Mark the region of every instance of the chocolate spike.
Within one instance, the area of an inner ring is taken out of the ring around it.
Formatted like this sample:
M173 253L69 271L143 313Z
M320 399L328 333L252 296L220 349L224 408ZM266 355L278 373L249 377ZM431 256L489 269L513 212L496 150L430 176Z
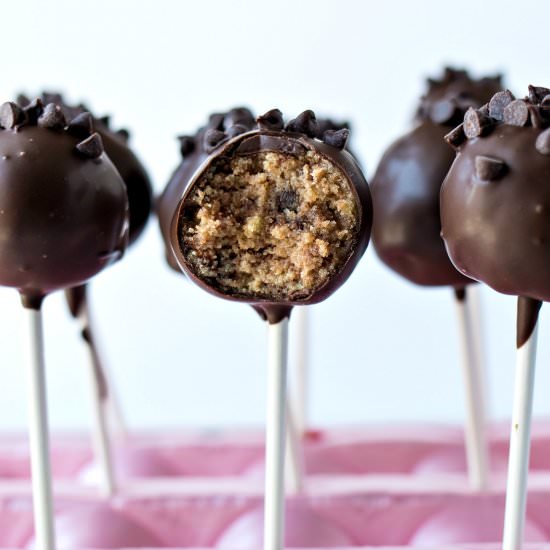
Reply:
M66 126L66 122L65 117L62 111L60 106L53 103L48 103L45 107L43 112L38 119L37 124L42 127L57 130L62 130Z
M508 90L505 90L494 94L489 103L489 115L493 118L502 122L504 109L515 99L514 95Z
M497 180L503 177L507 170L507 166L505 162L498 158L481 155L475 156L475 167L476 175L480 180L487 181L492 181Z
M503 122L510 125L522 127L526 125L529 120L529 112L527 102L523 100L517 99L510 103L506 106L503 112Z
M223 131L210 128L205 133L203 139L203 145L204 149L207 153L211 153L215 149L223 142L227 139L226 135Z
M84 112L79 114L75 117L69 122L67 130L69 133L78 137L85 137L91 135L93 132L93 120L92 115L88 112Z
M538 137L537 137L535 145L538 152L544 155L550 155L550 128L549 128L540 133Z
M349 136L350 132L348 128L344 128L339 130L326 130L323 135L322 140L323 142L340 150L343 150L346 146Z
M487 116L481 112L470 107L466 113L464 119L464 132L467 137L471 139L486 134L488 130L492 128L493 124L492 120Z
M101 137L96 131L91 136L77 144L76 148L79 153L85 157L94 159L99 157L104 151L103 144Z
M188 155L195 150L196 145L194 136L182 135L177 137L180 143L180 153L183 158Z
M283 116L281 111L278 109L271 109L264 114L258 117L256 120L261 130L271 130L273 131L282 130L284 126Z
M0 107L0 125L5 129L10 129L14 128L19 124L22 119L24 115L22 109L16 104L12 102L5 102Z
M454 101L450 100L441 100L436 102L431 106L430 111L430 117L433 122L437 124L444 124L449 122L456 116L459 111L457 105Z
M312 110L305 110L287 124L285 128L286 132L299 133L304 134L309 137L315 137L318 131L317 126L317 122L315 114Z
M467 138L464 131L464 124L461 124L455 128L444 136L445 141L451 146L456 149L462 145Z

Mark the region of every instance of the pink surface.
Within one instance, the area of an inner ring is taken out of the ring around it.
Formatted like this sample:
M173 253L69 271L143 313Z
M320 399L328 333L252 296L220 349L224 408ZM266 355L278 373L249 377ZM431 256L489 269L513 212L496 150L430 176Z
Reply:
M352 475L377 474L432 474L438 472L465 473L465 464L462 434L457 428L425 425L405 427L370 427L312 432L304 440L305 463L308 474L315 475L347 474ZM212 476L260 476L263 471L263 437L260 431L226 432L171 433L156 435L135 435L127 442L115 442L116 469L121 480L148 477ZM52 446L53 470L55 478L94 480L94 467L87 437L81 435L71 437L54 436ZM0 477L25 479L29 476L28 450L24 437L0 437ZM534 426L531 464L532 470L550 470L550 422L539 422ZM508 430L507 425L498 425L491 429L491 455L493 471L504 472L506 467Z

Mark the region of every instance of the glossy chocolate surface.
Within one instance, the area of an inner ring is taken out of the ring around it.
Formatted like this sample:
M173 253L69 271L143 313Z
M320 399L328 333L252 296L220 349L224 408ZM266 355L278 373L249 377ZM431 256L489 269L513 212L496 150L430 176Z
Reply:
M545 301L550 300L550 113L550 90L531 87L529 97L518 101L508 92L495 95L489 104L479 110L470 110L464 117L465 122L453 132L449 139L457 149L457 156L446 178L441 191L442 234L451 259L459 270L467 276L484 282L499 292Z
M421 100L416 116L417 126L390 146L381 160L371 185L374 208L373 243L381 260L392 269L413 283L424 285L448 285L459 288L473 281L456 270L450 261L440 236L439 192L443 181L456 155L444 141L444 137L463 116L469 105L480 106L501 88L500 77L472 80L466 72L447 69L441 80L429 80L429 90Z
M43 107L40 101L23 110L13 103L4 104L0 109L0 229L0 285L18 288L25 306L39 309L43 297L50 292L83 283L123 255L128 239L128 204L125 186L119 174L103 151L101 138L78 120L67 123L59 107L52 104Z
M289 316L292 306L313 304L322 301L332 294L350 275L366 248L369 240L372 221L372 207L369 189L361 171L352 155L345 148L348 130L331 130L322 135L325 141L316 138L318 130L314 115L311 111L307 111L283 127L282 115L276 109L258 118L259 128L230 138L218 135L219 140L212 149L210 154L181 189L178 204L172 206L172 218L170 234L172 248L178 263L183 271L197 284L212 294L229 300L250 303L250 300L234 295L226 295L197 276L186 260L180 246L179 236L181 232L182 214L186 196L194 185L209 168L210 164L222 157L231 157L269 151L279 152L287 154L302 154L310 149L325 157L345 174L356 201L359 215L359 226L352 252L339 271L324 285L307 297L298 301L284 300L274 302L258 300L250 304L269 322L274 324L285 317Z

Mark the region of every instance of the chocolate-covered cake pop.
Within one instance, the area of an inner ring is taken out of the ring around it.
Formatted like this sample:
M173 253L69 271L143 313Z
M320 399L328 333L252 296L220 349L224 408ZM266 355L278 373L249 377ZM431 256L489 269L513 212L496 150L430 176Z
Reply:
M60 106L53 103L45 105L38 99L23 108L14 103L4 103L0 109L0 285L18 288L25 306L38 309L43 297L50 292L83 283L122 255L128 240L128 202L125 186L118 172L103 151L103 142L99 134L93 131L89 118L83 115L67 122Z
M349 130L327 130L319 140L317 122L313 111L306 111L285 125L280 111L275 109L258 118L258 128L248 132L243 129L233 135L217 130L206 130L204 138L209 144L210 153L183 189L172 220L171 243L178 263L188 276L206 290L220 297L251 304L273 324L288 315L292 306L316 303L331 295L349 276L365 250L370 234L372 211L369 189L356 161L345 149Z
M461 119L470 106L479 107L501 88L501 76L473 80L466 71L447 68L441 80L428 79L428 91L422 98L416 114L416 127L391 145L381 160L371 185L374 208L373 243L380 258L391 268L412 282L422 285L449 285L459 288L472 281L455 269L449 260L440 236L439 193L442 182L454 159L454 152L446 146L443 138Z
M450 257L458 270L466 276L484 282L499 292L546 301L550 300L550 154L550 89L530 86L528 97L517 99L507 90L495 94L488 104L479 109L469 109L464 116L464 122L447 136L447 141L457 150L457 156L441 188L441 207L442 235Z
M84 119L91 120L94 130L101 136L105 152L120 174L127 188L129 207L129 244L133 243L143 232L153 207L152 192L152 186L148 175L144 167L128 144L130 135L126 129L113 130L110 125L110 116L96 117L90 114L90 110L83 104L73 106L66 103L62 94L45 92L40 96L43 104L54 103L60 106L67 120L80 116ZM24 95L20 95L17 100L22 106L30 103L29 99Z

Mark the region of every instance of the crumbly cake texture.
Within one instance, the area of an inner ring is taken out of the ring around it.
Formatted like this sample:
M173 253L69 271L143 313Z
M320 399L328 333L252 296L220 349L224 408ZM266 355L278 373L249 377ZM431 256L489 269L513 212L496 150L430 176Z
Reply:
M282 301L305 299L328 282L343 267L356 245L360 224L359 214L353 190L345 174L337 165L311 149L299 156L267 151L232 158L220 157L195 184L185 201L180 226L180 245L187 262L198 277L224 294L249 299Z

